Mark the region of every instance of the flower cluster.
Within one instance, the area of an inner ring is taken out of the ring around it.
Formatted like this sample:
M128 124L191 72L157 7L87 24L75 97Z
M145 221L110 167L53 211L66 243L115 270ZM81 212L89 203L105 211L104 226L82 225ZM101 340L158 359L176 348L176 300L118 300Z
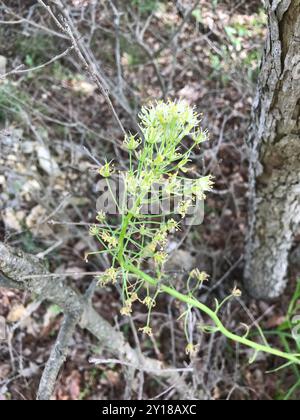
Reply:
M181 180L177 178L177 173L173 174L170 174L167 180L165 181L164 190L168 195L175 195L179 192L181 191Z
M202 283L203 282L208 281L209 277L209 276L206 272L202 272L197 268L191 271L193 272L190 273L190 277L195 279Z
M180 202L178 206L178 212L181 216L182 218L186 218L185 217L188 212L188 211L192 204L192 201L190 200L184 200Z
M104 178L109 178L114 172L114 167L112 163L110 162L106 162L99 170L99 174Z
M124 144L125 148L129 151L134 151L140 146L141 142L141 140L140 139L136 139L136 136L132 135L125 137Z
M228 338L255 350L255 356L261 352L280 355L291 363L300 363L299 355L294 355L280 351L274 351L268 344L263 345L231 332L225 327L218 316L218 312L225 303L233 297L239 298L242 293L236 286L230 295L220 303L216 300L216 307L213 311L204 303L200 304L193 294L203 282L208 280L208 275L196 268L191 272L186 284L186 293L177 292L169 277L169 285L165 284L166 279L163 272L168 255L166 253L168 234L176 232L180 226L171 216L176 212L184 219L196 199L205 200L207 191L212 191L213 181L211 175L194 180L189 178L187 192L181 175L190 172L189 164L192 150L208 138L208 133L200 128L201 120L193 108L182 102L159 102L148 107L143 107L140 114L140 122L141 137L129 135L124 139L124 147L129 153L129 167L125 176L126 190L130 193L131 208L125 200L120 212L121 216L121 224L117 227L109 226L105 212L99 212L96 218L103 226L94 225L90 227L90 234L98 239L101 244L101 250L87 254L86 259L88 255L106 253L113 266L98 277L100 285L116 284L119 279L121 283L124 304L121 310L122 315L131 316L133 309L133 302L138 301L146 306L148 313L146 325L138 330L151 337L152 331L150 324L152 309L155 305L158 294L164 292L176 298L186 306L187 310L180 316L185 318L184 328L187 341L186 354L193 355L199 350L191 341L189 327L189 318L192 308L198 308L213 321L214 325L199 325L200 330L210 333L220 332ZM162 183L178 211L169 210L161 218L157 213L143 214L143 207L152 200L162 205L164 198L159 190L154 199L148 196L154 183ZM98 171L103 178L109 178L114 172L114 166L107 162ZM148 294L143 300L139 299L138 293L145 288ZM151 258L151 264L147 264L147 258ZM142 270L149 268L150 274ZM182 144L187 136L187 144ZM155 272L155 278L151 274L151 270ZM250 329L246 325L247 335Z
M168 257L168 254L164 253L166 252L160 251L154 254L154 260L157 265L162 266L166 261Z
M108 232L105 230L99 232L99 235L103 241L107 244L109 249L112 249L117 247L118 245L118 239L114 236L113 236Z
M165 132L170 133L179 138L180 140L199 124L198 115L193 108L189 106L184 102L174 102L168 101L167 103L160 101L147 107L143 107L139 116L143 128L158 128ZM155 141L159 141L158 137Z
M210 174L208 176L200 178L196 180L192 183L191 192L194 195L200 200L205 200L206 198L206 194L204 193L212 191L214 184L213 178Z
M180 230L180 224L173 219L169 219L162 227L162 229L168 233L173 233Z
M197 129L193 135L193 138L196 144L198 145L204 142L209 140L209 135L208 130L206 130L198 129L198 131Z
M131 316L132 310L132 306L131 302L127 301L126 301L124 306L121 308L120 313L121 315L126 316Z
M242 295L242 291L235 286L231 294L233 297L240 298Z
M154 307L155 307L156 303L156 301L152 298L149 296L147 296L143 301L142 303L146 305L148 309L150 309Z
M126 173L125 178L126 191L134 196L138 191L139 187L139 183L137 178L131 173Z
M99 227L95 225L92 225L91 227L90 225L89 232L91 236L95 236L99 235L100 231Z
M144 326L146 327L139 328L139 332L140 331L145 334L151 337L153 336L152 328L149 326Z
M139 300L137 293L132 293L129 298L126 299L123 306L120 311L121 315L128 316L130 316L132 312L132 306L135 301Z
M124 139L123 146L129 156L129 166L127 171L123 173L126 197L121 205L121 225L116 229L108 225L106 214L100 211L95 219L104 226L91 226L90 233L98 238L107 253L110 257L114 267L106 271L100 278L100 284L116 283L118 276L118 269L122 280L123 300L122 315L131 316L134 302L138 300L148 308L148 321L146 326L139 330L151 337L152 331L149 322L151 310L155 305L156 295L152 298L149 288L145 299L139 300L137 293L146 281L131 271L130 267L142 267L151 258L150 266L154 269L158 279L163 279L163 270L168 257L167 249L168 237L180 230L181 221L176 220L181 216L181 220L185 218L196 199L205 200L205 193L213 188L212 176L201 177L195 180L187 178L192 151L208 138L208 133L200 128L201 118L192 107L181 101L169 103L157 102L147 107L143 107L139 116L141 136L129 134ZM115 172L112 162L106 162L99 171L101 177L108 178ZM207 280L207 274L195 269L190 275L200 282ZM164 208L165 200L169 203L163 217L153 209ZM189 345L186 350L191 354L194 346ZM147 207L151 212L143 212ZM184 145L187 136L190 140Z
M96 217L96 220L101 223L104 223L106 220L106 215L103 211L99 211Z
M188 344L185 349L186 355L195 356L197 354L198 350L198 346L193 344L194 343L188 343Z
M163 248L166 246L167 240L167 231L159 230L155 235L153 239L153 243L156 247L161 246L159 247Z
M109 283L116 284L117 282L118 272L119 271L112 267L108 269L103 273L103 274L97 277L98 281L99 284L103 287L109 284Z

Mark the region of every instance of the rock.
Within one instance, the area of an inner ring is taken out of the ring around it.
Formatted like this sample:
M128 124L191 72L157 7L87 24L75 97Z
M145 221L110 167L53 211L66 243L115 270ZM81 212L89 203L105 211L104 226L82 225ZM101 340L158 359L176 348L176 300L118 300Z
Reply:
M6 229L10 229L18 231L21 231L21 222L24 220L25 216L25 212L21 211L16 211L11 208L7 208L3 211L2 216L2 218Z
M94 84L88 83L90 82L83 80L75 79L70 82L73 91L77 93L80 93L87 96L92 96L94 93L96 89L96 87Z
M13 306L10 311L6 318L8 323L14 323L19 321L24 317L26 313L26 309L23 305L19 304L17 304Z
M40 145L36 148L38 160L40 168L45 171L48 175L52 177L56 177L60 175L60 170L58 165L54 158L51 155L49 150L46 146L42 145Z
M22 194L33 194L33 193L41 190L41 186L37 180L33 179L26 181L25 183L22 187Z
M10 159L9 158L8 154L12 154L11 157L16 160L16 153L18 152L21 140L23 136L23 130L12 127L8 128L0 131L0 153L2 157L6 160Z
M36 205L31 211L26 220L26 225L35 236L42 236L46 237L52 233L52 231L49 226L46 222L42 222L46 219L47 215L47 210L40 205Z
M165 270L168 271L174 271L183 272L181 271L189 272L195 267L196 263L195 258L191 256L192 255L188 252L184 250L177 250L171 254L168 260L165 265Z
M30 140L22 142L21 148L23 153L26 154L32 154L34 152L36 144L34 141L28 141Z

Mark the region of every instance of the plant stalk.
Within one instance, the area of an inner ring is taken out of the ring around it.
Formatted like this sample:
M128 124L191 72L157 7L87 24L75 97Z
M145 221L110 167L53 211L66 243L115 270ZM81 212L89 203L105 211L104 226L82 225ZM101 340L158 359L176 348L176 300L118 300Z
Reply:
M162 291L188 305L198 309L207 315L214 322L220 333L232 341L237 342L256 351L257 353L261 352L276 356L296 364L300 365L300 359L297 355L284 352L265 345L260 344L230 332L223 324L216 313L205 305L194 298L190 296L185 295L170 287L160 283L160 282L131 264L126 263L124 268L146 281L150 285L158 287Z

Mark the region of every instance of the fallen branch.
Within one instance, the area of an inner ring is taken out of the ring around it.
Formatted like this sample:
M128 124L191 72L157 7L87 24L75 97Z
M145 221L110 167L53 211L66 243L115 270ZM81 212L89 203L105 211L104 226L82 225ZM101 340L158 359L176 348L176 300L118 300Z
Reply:
M52 350L49 358L43 373L40 383L37 398L39 400L48 400L51 398L59 372L62 366L66 359L68 352L68 348L74 332L79 321L79 317L75 315L66 314L65 316L60 330L55 344Z
M136 370L155 373L155 375L165 378L171 384L176 384L176 388L183 398L189 398L189 388L177 370L173 368L165 367L162 362L145 357L127 343L122 333L118 331L97 313L91 305L90 300L67 286L63 280L47 276L48 271L38 258L0 243L0 287L20 289L34 294L38 299L50 301L58 306L63 310L65 317L55 344L48 361L39 386L38 399L49 399L53 393L56 379L60 369L66 357L70 340L77 325L87 330L99 340L101 346L105 348L108 352Z

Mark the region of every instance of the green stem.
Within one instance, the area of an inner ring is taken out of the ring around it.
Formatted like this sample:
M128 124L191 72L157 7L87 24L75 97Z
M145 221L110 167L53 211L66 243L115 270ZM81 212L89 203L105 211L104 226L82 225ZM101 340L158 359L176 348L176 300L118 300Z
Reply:
M253 349L257 352L261 352L266 353L288 360L293 363L300 365L300 359L295 355L284 352L265 345L260 344L243 337L237 335L231 332L224 326L216 313L205 305L197 300L189 296L187 296L168 286L162 284L158 281L129 263L125 263L122 259L121 263L124 264L125 269L141 278L151 285L157 287L162 291L175 298L195 308L197 308L208 316L215 324L218 329L224 336L233 341Z
M124 247L124 242L129 224L133 216L131 213L129 213L123 222L123 226L122 226L119 238L119 244L118 259L119 261L123 261Z

